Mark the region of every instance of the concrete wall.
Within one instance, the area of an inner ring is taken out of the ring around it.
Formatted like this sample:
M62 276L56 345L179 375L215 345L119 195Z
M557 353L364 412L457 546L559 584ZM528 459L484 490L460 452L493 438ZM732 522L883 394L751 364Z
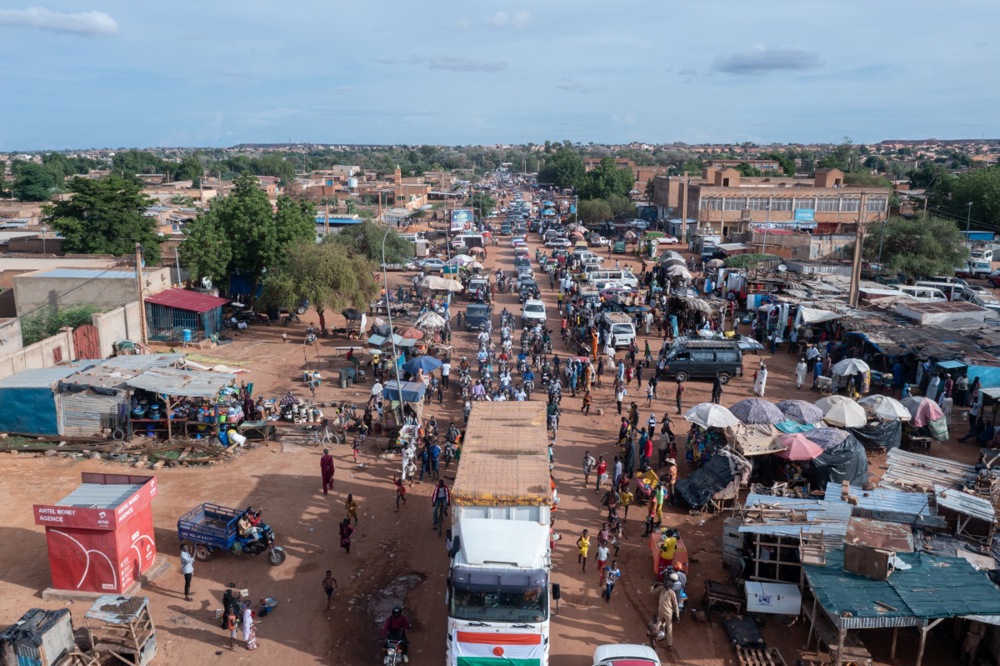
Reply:
M48 305L55 305L57 309L68 309L76 306L93 305L100 308L117 307L138 299L136 280L126 278L86 277L51 278L36 273L16 276L13 281L18 316L23 316ZM167 267L143 269L147 296L155 294L171 287L171 271Z
M13 354L0 357L0 379L9 376L26 369L34 369L52 367L58 364L56 358L61 362L72 360L74 356L73 338L72 331L65 329L55 335L23 349Z
M92 323L98 331L101 355L106 358L114 355L114 344L122 340L131 340L136 342L140 341L140 321L141 313L138 301L134 301L123 306L104 313L95 313L92 317Z
M8 321L0 321L0 357L10 355L18 352L23 349L23 341L20 320L15 318Z

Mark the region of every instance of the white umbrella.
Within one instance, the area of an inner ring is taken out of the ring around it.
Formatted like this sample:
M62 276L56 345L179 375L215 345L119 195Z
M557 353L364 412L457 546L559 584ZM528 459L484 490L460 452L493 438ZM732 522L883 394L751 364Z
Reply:
M857 402L877 416L885 420L896 420L909 421L912 417L907 407L897 400L891 397L883 395L876 394L863 397Z
M429 311L418 317L415 323L416 327L428 330L436 330L441 329L445 326L445 321L443 317L435 312Z
M483 268L483 264L477 261L473 261L473 262L467 264L466 267L470 269L481 269Z
M474 261L474 258L468 255L464 254L460 254L453 257L445 263L450 266L463 266Z
M692 277L690 272L685 266L677 265L672 265L665 269L666 276L690 280Z
M443 278L435 276L427 276L418 283L420 287L436 291L444 291L461 292L463 288L462 284L456 280Z
M684 416L685 419L695 424L706 428L713 427L722 428L735 426L741 422L726 408L714 403L701 403L690 409Z
M848 376L859 373L869 372L870 368L867 363L860 359L854 358L848 358L840 361L832 366L832 370L833 374L843 376Z
M868 421L864 408L855 401L845 396L833 395L821 399L814 404L823 411L825 423L838 427L864 427Z

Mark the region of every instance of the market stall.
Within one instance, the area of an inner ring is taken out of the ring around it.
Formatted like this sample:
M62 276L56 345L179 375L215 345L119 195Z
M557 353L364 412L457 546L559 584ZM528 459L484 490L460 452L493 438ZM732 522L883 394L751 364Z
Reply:
M153 565L156 555L156 547L150 503L157 492L155 477L83 472L81 486L53 505L34 504L35 523L45 527L53 589L60 590L125 593L141 575Z
M132 429L141 431L150 436L165 435L168 440L177 434L194 439L209 437L218 431L221 439L225 432L218 425L230 423L235 427L245 416L240 400L240 390L235 385L235 375L173 368L153 368L125 382L133 391L130 410Z
M422 412L426 390L426 386L420 382L399 382L395 380L390 380L385 383L382 393L384 400L388 401L388 408L384 410L384 416L383 427L388 431L396 430L409 423L419 424L422 420Z

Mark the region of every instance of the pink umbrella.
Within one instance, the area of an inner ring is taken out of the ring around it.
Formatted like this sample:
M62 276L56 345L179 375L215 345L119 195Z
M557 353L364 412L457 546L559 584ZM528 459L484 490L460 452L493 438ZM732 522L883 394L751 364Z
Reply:
M927 397L917 396L912 396L902 400L902 404L907 408L912 416L911 424L917 427L922 427L932 421L935 421L944 417L944 415L937 403Z
M778 439L781 444L785 446L785 450L776 453L776 455L787 460L794 461L800 461L813 460L819 456L824 452L822 448L808 439L801 433L782 435Z
M403 337L418 340L424 338L424 333L420 329L413 327L408 327L403 333Z

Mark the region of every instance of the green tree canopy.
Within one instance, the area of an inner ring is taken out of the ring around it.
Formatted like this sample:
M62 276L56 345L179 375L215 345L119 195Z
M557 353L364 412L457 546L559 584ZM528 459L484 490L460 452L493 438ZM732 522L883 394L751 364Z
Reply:
M113 174L100 179L75 178L69 182L68 191L72 193L71 199L54 202L45 208L45 221L64 237L64 250L69 253L126 255L134 252L136 242L141 244L145 261L150 264L159 264L161 238L157 235L155 219L143 214L152 201L143 195L141 183L131 178L123 178Z
M370 220L366 220L360 224L345 228L331 237L332 241L347 248L354 254L360 255L377 266L382 264L382 245L385 238L385 259L387 263L403 263L413 256L413 244L402 236L394 229L387 229Z
M634 218L636 214L636 205L626 196L614 194L607 198L607 202L615 219L619 219Z
M945 167L931 161L925 161L916 168L910 171L908 175L911 187L915 189L931 189L937 186L942 182L950 178L950 174Z
M484 219L488 217L489 213L496 209L497 203L496 199L484 192L476 192L471 196L469 205L474 209L479 219Z
M740 162L735 168L743 177L761 177L765 174L761 170L753 166L747 162Z
M892 189L892 183L887 179L883 177L864 172L854 172L845 174L844 179L844 184L848 186L865 187L881 188Z
M589 199L579 201L577 210L579 219L585 224L593 224L612 219L614 215L610 205L606 200L600 199Z
M21 201L40 202L49 200L56 191L59 183L53 171L40 164L16 161L11 165L14 176L13 193L15 198Z
M788 152L784 153L773 151L763 156L763 159L769 159L777 161L781 166L782 170L786 176L793 177L796 173L796 165L795 158Z
M944 213L964 222L971 213L971 227L976 228L992 228L993 222L1000 219L1000 167L996 166L969 172L956 176L949 176L939 181L928 190L929 204L934 211ZM970 201L972 206L970 211L969 206Z
M338 310L349 307L365 310L368 302L378 294L380 286L373 278L374 264L367 258L352 251L348 246L335 242L335 236L328 236L319 244L307 239L297 241L289 245L286 259L277 267L267 273L263 283L262 301L268 305L287 306L292 307L305 300L315 307L320 317L320 328L326 330L325 314L327 310Z
M597 167L586 173L578 181L577 190L581 198L592 199L605 199L614 195L627 197L634 184L634 176L628 168L620 168L616 166L613 157L603 157Z
M538 182L555 185L560 188L575 188L584 176L585 172L583 160L575 150L567 146L562 146L556 152L546 159L544 164L538 173Z
M236 179L233 190L226 197L213 200L209 209L185 228L186 237L180 247L181 262L197 280L206 276L218 283L225 283L231 274L240 273L253 287L255 292L265 272L280 265L287 256L290 246L301 240L315 241L315 212L311 203L295 201L284 196L278 198L275 212L254 175L244 174Z
M951 274L955 267L963 265L968 260L968 251L958 227L952 220L931 216L922 216L912 219L893 217L886 222L883 243L881 227L873 226L867 234L864 245L864 257L872 262L877 259L880 245L882 245L882 263L892 274L901 274L910 280L941 274Z

